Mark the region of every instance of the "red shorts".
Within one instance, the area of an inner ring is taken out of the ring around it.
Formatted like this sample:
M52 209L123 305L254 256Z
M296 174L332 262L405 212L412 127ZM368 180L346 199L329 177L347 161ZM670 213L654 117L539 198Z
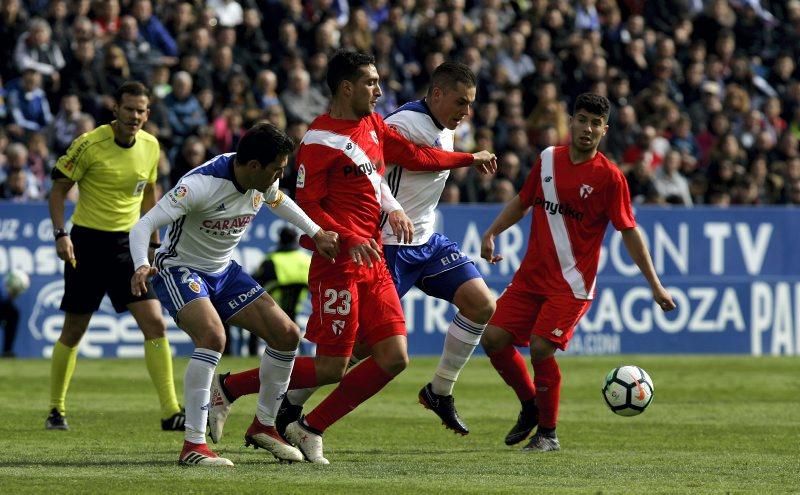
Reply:
M530 346L530 335L534 334L553 342L560 350L565 350L579 320L588 310L591 304L591 300L577 299L570 295L544 295L534 294L510 284L497 301L496 310L488 324L496 326L512 334L514 338L514 346Z
M309 277L309 289L312 299L312 312L308 321L305 338L317 344L317 355L334 356L350 356L357 337L371 347L390 336L407 335L404 315L398 294L385 263L381 261L370 269L366 266L358 267L351 261L343 263L330 264L323 261L318 263L312 262Z

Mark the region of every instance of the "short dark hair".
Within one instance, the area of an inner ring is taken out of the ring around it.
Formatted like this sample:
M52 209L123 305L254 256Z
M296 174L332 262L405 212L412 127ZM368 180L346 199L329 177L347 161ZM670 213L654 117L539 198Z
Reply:
M468 88L477 87L477 81L476 76L468 66L462 63L444 62L435 69L431 77L431 81L428 92L430 96L434 87L453 89L458 83L462 83Z
M252 160L256 160L261 164L262 168L274 161L280 155L288 155L292 153L295 147L295 141L273 124L266 122L261 122L256 124L248 130L240 140L237 147L237 151L236 162L242 166Z
M346 80L354 83L360 75L359 68L366 65L375 65L375 60L374 56L364 53L351 50L338 50L328 63L326 82L332 94L335 96L342 81Z
M134 96L146 96L149 100L151 96L149 89L143 84L137 81L127 81L118 88L115 95L115 99L117 103L121 102L123 95L128 94Z
M584 110L590 113L603 116L607 122L610 112L610 102L606 97L592 93L581 93L576 99L574 104L573 115L574 115L580 110Z

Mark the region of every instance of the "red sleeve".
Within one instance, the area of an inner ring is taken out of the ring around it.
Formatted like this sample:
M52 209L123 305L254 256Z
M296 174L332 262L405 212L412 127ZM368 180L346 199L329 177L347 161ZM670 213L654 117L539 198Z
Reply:
M384 150L384 158L387 163L397 164L409 170L416 171L430 171L445 170L462 167L469 166L473 163L473 155L468 153L444 151L436 148L418 145L410 141L394 129L389 126L381 119L376 119L377 125L381 126Z
M607 197L607 205L609 218L616 230L624 230L636 227L636 222L633 213L630 199L630 195L626 179L620 172L615 171L612 178Z
M532 168L523 186L518 195L522 203L526 207L533 206L534 195L540 180L541 170L541 159L537 158L535 165Z
M296 161L297 165L297 178L295 198L296 202L309 217L323 229L338 233L343 246L348 249L352 245L366 241L337 221L325 210L321 203L328 195L328 189L327 185L329 169L334 165L337 154L330 148L315 144L308 145L302 144L299 149ZM304 248L315 250L315 244L304 234L301 238L301 244Z

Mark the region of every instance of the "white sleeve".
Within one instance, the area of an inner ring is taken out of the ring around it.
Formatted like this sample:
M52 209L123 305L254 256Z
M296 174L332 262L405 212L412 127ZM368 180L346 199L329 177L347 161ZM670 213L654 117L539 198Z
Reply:
M400 204L392 194L389 185L386 183L385 178L382 178L381 185L381 210L385 213L391 213L398 210L404 210Z
M148 254L149 242L152 232L160 228L173 222L173 218L164 210L159 202L144 215L134 226L129 234L129 246L135 269L144 266L149 266Z
M321 229L293 200L278 190L273 200L266 203L275 214L281 218L293 224L310 237L313 238Z

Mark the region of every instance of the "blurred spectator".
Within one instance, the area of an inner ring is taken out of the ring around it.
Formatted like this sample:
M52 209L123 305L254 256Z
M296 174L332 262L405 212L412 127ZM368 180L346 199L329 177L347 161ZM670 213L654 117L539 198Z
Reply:
M103 105L101 96L105 87L104 82L105 76L102 71L102 62L97 56L96 44L90 40L74 42L69 63L62 72L64 78L63 89L63 94L74 94L79 98L82 108L93 114L98 114Z
M505 68L508 78L510 84L517 85L525 76L534 72L535 68L533 60L529 55L525 53L525 38L519 31L512 31L508 36L508 45L498 58L498 64Z
M170 170L170 183L174 186L182 176L194 168L202 164L211 157L201 139L195 136L190 136L183 142L179 152L172 160L173 164Z
M448 181L445 185L440 198L439 204L457 204L461 202L460 188L456 182Z
M679 205L691 206L692 202L687 179L681 175L680 171L681 165L681 154L677 151L669 151L665 157L661 167L654 173L653 182L656 190L661 198L667 203Z
M513 199L517 192L513 184L509 179L503 178L497 178L492 181L490 191L486 199L486 202L493 203L506 203Z
M28 179L25 169L14 168L9 170L5 181L0 184L0 199L10 200L16 202L24 202L30 200L39 198L31 196L31 192L28 186Z
M209 0L208 5L213 11L220 25L227 27L235 27L243 23L244 13L242 6L235 0Z
M58 91L60 84L60 71L66 64L60 48L52 39L52 31L49 24L43 18L34 18L29 23L28 30L19 37L14 50L14 60L19 71L23 73L28 70L34 70L43 77L48 89Z
M119 0L101 0L94 3L94 8L95 14L93 22L97 36L104 41L108 41L113 40L120 28L120 9Z
M9 132L16 137L21 139L26 132L37 132L43 130L53 119L46 93L42 88L42 75L32 68L28 68L23 73L22 77L8 83L7 90L8 108L12 124L9 128Z
M5 61L4 63L0 63L0 77L6 80L11 79L16 73L16 69L6 62L13 60L15 48L19 39L24 32L27 25L28 17L28 12L21 6L21 0L0 0L0 60Z
M163 60L162 53L142 37L137 21L134 17L125 15L120 20L120 29L115 39L114 43L117 47L121 48L129 68L131 77L137 80L144 81L148 80L153 66L162 64L165 62L169 63L169 60Z
M295 69L289 75L288 86L280 95L280 100L286 113L288 122L301 122L309 124L319 115L326 112L328 107L328 100L317 90L310 86L310 78L308 72L302 69Z
M176 145L180 146L185 138L195 133L199 127L207 124L206 115L197 99L192 93L192 78L187 72L179 71L172 78L172 91L164 100L164 104L167 110L169 123L176 141Z
M8 190L14 195L14 199L20 200L29 199L33 200L42 198L42 184L37 178L28 168L28 151L24 145L20 143L10 143L6 149L6 153L8 161L7 166L7 177L19 174L20 177L14 178L12 183L9 183Z
M649 203L658 203L662 201L653 179L653 163L654 158L652 151L644 151L635 161L626 175L632 203L636 204Z
M170 33L164 26L161 21L153 12L151 0L134 0L131 12L134 18L136 19L141 37L168 59L162 59L161 64L174 65L178 52L177 44Z

